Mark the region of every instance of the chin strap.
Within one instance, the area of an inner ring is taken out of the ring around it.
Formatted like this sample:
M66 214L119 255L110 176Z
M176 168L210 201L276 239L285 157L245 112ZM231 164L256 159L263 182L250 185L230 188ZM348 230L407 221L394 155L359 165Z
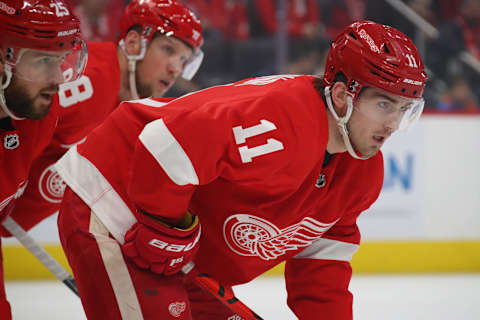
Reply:
M326 96L327 105L331 113L335 119L339 128L345 145L350 155L354 158L364 160L371 158L368 156L361 156L357 154L353 147L349 138L349 134L347 124L352 114L353 110L353 101L351 96L347 93L347 109L346 113L344 117L339 117L334 108L332 102L330 90L330 86L326 86L324 90L325 98Z
M124 39L120 40L118 44L122 50L128 61L129 84L131 96L131 100L138 100L139 96L137 90L135 77L136 69L136 65L137 61L142 60L145 56L147 45L147 39L142 37L141 42L141 52L137 55L129 55L125 48L125 44Z
M9 64L5 64L4 66L5 70L5 80L2 75L1 77L0 75L0 106L1 110L7 114L7 116L15 120L22 120L26 118L16 116L7 106L5 95L5 90L9 85L11 81L12 75L13 73L10 65Z

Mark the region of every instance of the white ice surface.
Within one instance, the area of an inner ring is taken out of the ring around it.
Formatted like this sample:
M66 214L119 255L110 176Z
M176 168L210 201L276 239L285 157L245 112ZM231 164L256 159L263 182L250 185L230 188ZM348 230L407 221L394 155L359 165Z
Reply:
M457 275L378 276L354 276L350 287L354 295L354 320L408 320L412 319L431 320L480 320L480 274L473 274L467 275L459 274ZM6 286L8 298L12 305L15 319L22 320L66 319L73 320L85 319L79 299L61 283L57 281L47 281L45 282L7 282ZM265 319L286 320L297 319L285 304L286 293L283 280L279 278L269 278L260 278L249 284L237 287L236 294L240 299Z

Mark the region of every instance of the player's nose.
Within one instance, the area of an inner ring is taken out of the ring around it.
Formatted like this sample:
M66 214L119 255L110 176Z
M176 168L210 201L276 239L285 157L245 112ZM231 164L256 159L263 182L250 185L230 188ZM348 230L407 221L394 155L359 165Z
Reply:
M65 78L61 68L60 67L56 67L50 71L48 77L48 81L49 85L59 87L57 86L65 82Z
M390 133L394 132L399 129L400 123L402 119L402 116L398 114L391 114L385 121L384 125L385 127L388 131Z

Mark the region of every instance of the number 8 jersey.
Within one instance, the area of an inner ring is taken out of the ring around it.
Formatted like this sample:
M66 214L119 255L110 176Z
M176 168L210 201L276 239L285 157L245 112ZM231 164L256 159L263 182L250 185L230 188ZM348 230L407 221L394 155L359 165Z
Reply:
M187 210L199 216L202 229L200 248L195 261L201 271L209 274L226 285L234 285L247 282L283 261L287 261L286 274L289 305L300 319L347 319L351 317L351 295L348 291L351 270L349 262L361 241L355 218L375 201L379 194L383 179L383 163L381 153L365 161L354 159L347 153L335 154L327 165L323 166L328 140L327 110L320 95L313 85L314 77L285 75L250 79L193 93L166 103L159 99L147 99L122 103L104 123L93 131L82 144L72 148L56 165L58 172L72 190L90 207L117 241L123 244L125 232L136 222L135 213L138 209L163 218L181 218Z

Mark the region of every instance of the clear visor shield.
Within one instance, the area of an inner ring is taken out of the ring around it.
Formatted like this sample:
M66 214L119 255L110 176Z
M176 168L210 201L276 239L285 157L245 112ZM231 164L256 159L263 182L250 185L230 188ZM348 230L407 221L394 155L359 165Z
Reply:
M399 130L405 131L419 119L423 111L425 103L423 97L418 99L414 99L403 105L397 105L393 103L382 101L376 103L372 106L360 109L355 107L353 110L358 111L368 118L389 127L394 131ZM350 98L348 103L352 103L351 98Z
M29 81L49 83L53 82L60 84L78 79L84 71L87 60L88 52L86 43L80 40L76 44L71 50L65 51L46 51L30 49L21 49L17 62L12 66L15 76Z
M198 49L199 50L195 50L195 51L191 57L185 65L185 66L182 73L182 77L187 80L191 80L194 76L198 70L203 60L204 54L202 50Z

